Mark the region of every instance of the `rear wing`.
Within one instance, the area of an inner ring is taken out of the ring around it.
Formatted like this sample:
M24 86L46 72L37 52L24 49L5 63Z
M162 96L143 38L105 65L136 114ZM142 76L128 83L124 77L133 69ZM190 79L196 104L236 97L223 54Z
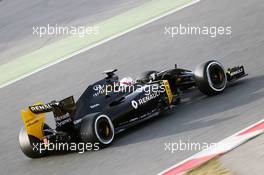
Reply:
M29 106L28 108L21 110L21 116L26 130L28 134L29 135L33 136L39 139L40 140L42 140L44 136L43 129L45 121L45 113L33 113ZM36 105L37 106L45 104L41 102L34 105Z
M26 108L21 110L21 116L26 130L28 135L34 136L40 140L43 140L44 135L43 130L43 129L45 122L45 113L49 112L53 112L56 124L60 124L61 127L61 125L59 122L61 121L56 118L67 114L71 114L74 112L76 105L73 96L72 96L60 101L53 101L50 103L45 104L42 102L37 103Z

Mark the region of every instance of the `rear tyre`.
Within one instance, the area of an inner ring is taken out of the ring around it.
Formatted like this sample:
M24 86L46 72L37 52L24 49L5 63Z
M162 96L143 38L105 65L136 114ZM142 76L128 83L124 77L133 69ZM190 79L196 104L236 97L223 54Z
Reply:
M83 120L80 127L80 133L79 133L81 141L85 143L91 143L96 144L94 143L99 143L99 147L103 148L111 144L114 138L115 133L114 128L114 127L110 118L106 115L96 115L92 116L89 116L83 119Z
M29 135L28 135L24 127L20 130L19 137L19 144L22 151L27 157L32 158L37 158L44 157L46 155L46 151L42 151L42 148L40 151L41 141L37 138L33 136Z
M195 70L194 75L196 82L197 86L201 92L205 94L206 95L211 96L216 95L223 92L225 90L227 82L227 76L224 67L220 62L213 60L199 65Z

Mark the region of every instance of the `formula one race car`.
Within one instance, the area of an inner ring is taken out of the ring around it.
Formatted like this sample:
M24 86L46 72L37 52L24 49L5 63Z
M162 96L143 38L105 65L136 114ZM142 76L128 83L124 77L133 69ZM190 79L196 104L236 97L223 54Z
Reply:
M134 125L158 115L161 112L168 109L180 103L183 94L197 88L204 94L210 96L216 95L222 93L227 86L227 83L235 81L247 75L243 66L234 67L225 70L222 64L218 61L212 60L197 66L194 72L184 69L178 68L177 65L172 69L161 71L150 71L144 72L135 82L129 77L120 80L115 73L118 69L105 71L106 77L88 87L76 102L72 96L60 101L55 101L45 104L40 102L23 109L21 113L24 125L19 134L19 141L22 152L27 156L31 158L36 158L44 156L51 151L47 149L50 144L59 144L80 143L91 143L90 147L101 148L106 147L112 143L116 134ZM56 128L52 130L45 122L45 113L52 112L55 119Z

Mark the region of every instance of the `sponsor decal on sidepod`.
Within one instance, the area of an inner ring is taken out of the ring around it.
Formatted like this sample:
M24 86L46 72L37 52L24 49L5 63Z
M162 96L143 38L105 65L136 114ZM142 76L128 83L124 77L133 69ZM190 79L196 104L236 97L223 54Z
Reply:
M156 92L154 93L153 93L149 95L139 99L136 101L137 100L132 100L131 103L132 107L136 109L137 109L139 105L142 105L153 99L157 98L160 94L160 92Z

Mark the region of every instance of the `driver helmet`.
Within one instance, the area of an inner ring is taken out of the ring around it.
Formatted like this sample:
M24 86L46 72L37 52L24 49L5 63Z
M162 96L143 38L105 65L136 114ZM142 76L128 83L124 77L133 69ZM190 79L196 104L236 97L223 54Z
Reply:
M134 80L130 77L125 77L121 79L120 82L120 86L122 87L126 87L130 86L134 84Z

